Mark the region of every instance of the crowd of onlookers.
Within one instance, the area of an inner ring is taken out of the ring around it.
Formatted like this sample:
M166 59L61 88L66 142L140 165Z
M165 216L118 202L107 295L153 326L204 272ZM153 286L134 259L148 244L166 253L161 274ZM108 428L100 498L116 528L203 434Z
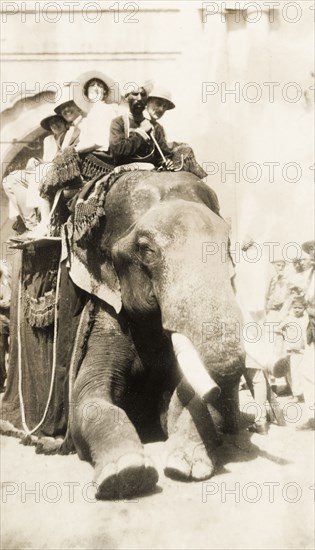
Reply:
M255 400L259 408L259 413L250 429L258 433L266 434L269 428L267 404L270 399L270 390L278 395L285 395L291 403L301 403L301 415L296 424L296 429L314 429L314 358L315 282L314 275L315 253L315 241L307 241L300 246L300 254L290 263L279 257L273 259L272 264L275 272L267 286L264 311L255 316L255 312L248 313L246 319L247 323L256 322L261 328L261 337L259 343L244 345L247 352L246 364L248 377L252 385Z

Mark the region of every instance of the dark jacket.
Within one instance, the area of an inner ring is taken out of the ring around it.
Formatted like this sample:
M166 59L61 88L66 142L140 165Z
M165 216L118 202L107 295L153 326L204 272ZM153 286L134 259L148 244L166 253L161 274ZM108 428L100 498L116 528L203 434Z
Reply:
M131 114L117 117L112 121L110 129L110 135L109 142L111 154L114 160L115 165L127 164L133 162L150 162L157 166L161 164L162 159L152 140L147 140L148 135L140 129L140 124L135 121ZM154 126L154 136L165 157L171 156L171 152L166 142L164 128L157 122Z

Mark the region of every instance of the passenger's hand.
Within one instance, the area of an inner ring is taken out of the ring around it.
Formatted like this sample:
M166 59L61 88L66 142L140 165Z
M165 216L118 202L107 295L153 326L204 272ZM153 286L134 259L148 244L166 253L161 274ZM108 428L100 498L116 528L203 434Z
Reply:
M153 129L153 127L149 120L145 119L141 122L140 127L141 129L147 133L150 133Z
M171 171L175 169L175 167L173 161L170 159L166 159L165 164L165 166L166 170Z
M32 170L36 168L40 163L41 165L41 161L40 159L35 157L31 157L27 162L26 166L26 170Z

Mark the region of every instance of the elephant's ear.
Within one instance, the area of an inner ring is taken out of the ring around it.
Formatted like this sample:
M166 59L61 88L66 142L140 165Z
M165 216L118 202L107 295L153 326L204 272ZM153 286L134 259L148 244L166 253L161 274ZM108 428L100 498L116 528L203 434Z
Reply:
M96 296L114 308L117 314L120 312L122 305L120 285L117 275L111 260L102 257L97 248L93 246L84 250L74 245L70 254L70 268L69 275L75 284L90 294Z
M69 273L71 278L76 285L89 293L96 296L113 307L118 314L122 306L119 281L110 256L101 249L101 240L106 229L105 200L108 189L107 185L108 179L104 178L84 189L84 193L80 194L76 203L73 214L64 227L63 250L68 259L70 269Z
M216 214L221 217L220 212L220 208L219 201L217 195L213 189L207 185L202 182L201 183L203 184L198 187L199 194L201 199L204 204Z

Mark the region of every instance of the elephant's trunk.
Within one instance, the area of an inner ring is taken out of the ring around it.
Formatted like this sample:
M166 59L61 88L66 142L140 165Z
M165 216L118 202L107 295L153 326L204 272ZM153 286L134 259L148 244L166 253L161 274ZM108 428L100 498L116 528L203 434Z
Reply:
M219 387L210 376L200 358L198 353L193 344L187 337L182 334L174 331L171 336L173 347L178 364L186 379L196 393L207 403L214 403L219 396L221 392Z

